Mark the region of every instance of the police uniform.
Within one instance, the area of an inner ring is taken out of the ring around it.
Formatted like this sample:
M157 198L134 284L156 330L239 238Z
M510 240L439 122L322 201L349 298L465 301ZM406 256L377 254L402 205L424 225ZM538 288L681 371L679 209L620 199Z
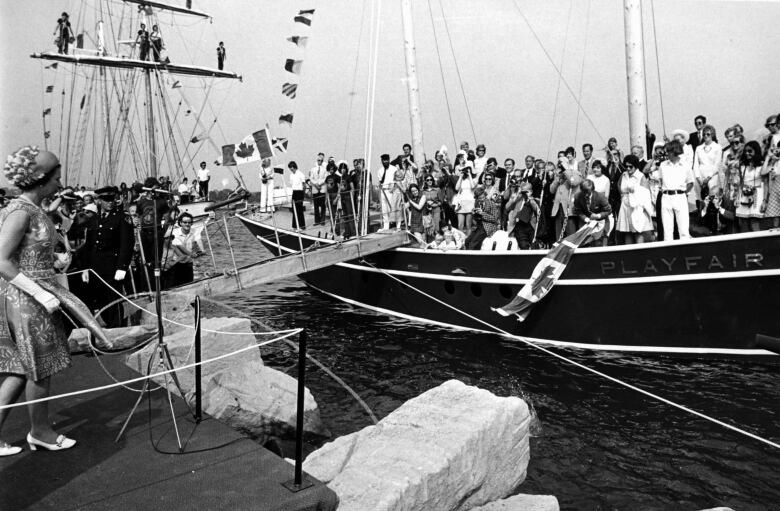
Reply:
M88 229L84 249L85 266L93 270L100 278L90 275L89 287L91 296L88 304L94 311L120 298L114 291L101 281L103 280L120 292L124 292L127 270L132 257L134 242L134 233L132 220L119 206L109 211L101 211L92 228ZM105 311L101 316L108 326L118 326L121 319L120 310ZM96 190L98 197L104 200L113 201L118 193L117 187L107 187Z

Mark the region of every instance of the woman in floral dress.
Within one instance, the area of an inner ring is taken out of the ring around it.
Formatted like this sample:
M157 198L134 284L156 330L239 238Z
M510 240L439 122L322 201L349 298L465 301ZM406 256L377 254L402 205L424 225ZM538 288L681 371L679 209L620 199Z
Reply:
M105 338L86 308L78 299L57 282L55 269L60 263L55 260L54 249L58 235L52 222L39 206L44 198L54 195L60 186L60 164L55 155L47 151L39 151L35 146L26 146L7 158L4 170L5 177L23 193L0 212L0 379L0 406L14 403L24 390L28 401L49 397L51 376L62 371L71 364L64 317L59 308L67 309L71 316L90 323L91 328L105 343ZM77 442L53 431L48 415L48 402L29 404L31 429L26 439L31 449L61 450L72 447ZM0 439L0 456L12 455L22 451L20 447L10 445ZM0 410L0 428L8 414L9 409Z

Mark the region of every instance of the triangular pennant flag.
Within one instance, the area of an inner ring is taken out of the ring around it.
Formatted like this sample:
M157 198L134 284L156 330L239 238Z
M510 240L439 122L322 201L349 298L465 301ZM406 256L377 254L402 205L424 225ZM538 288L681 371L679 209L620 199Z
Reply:
M235 151L236 147L235 144L231 144L222 146L223 160L223 165L228 166L233 166L237 165L235 158Z
M265 128L255 132L252 135L255 142L255 146L257 147L258 153L261 159L269 158L273 158L274 154L268 132Z
M299 60L287 59L285 63L285 70L294 74L299 74L303 62Z
M57 69L58 67L58 62L55 62L50 65L44 67L47 69L51 68L52 69Z
M292 99L296 98L297 92L297 84L289 83L285 83L282 88L282 93L286 96Z
M291 125L293 121L293 115L294 114L290 113L288 114L284 114L279 117L279 124L289 124Z
M202 141L206 138L204 134L199 134L194 136L190 139L190 143L197 143Z
M172 89L179 88L181 87L180 80L179 82L178 80L174 82L172 86Z
M312 22L310 18L310 15L299 15L294 17L295 22L304 24L308 26L310 26Z
M50 138L51 134L51 132L49 131L45 131L44 134L44 138Z
M83 109L85 104L86 99L86 95L83 95L82 99L80 103L80 109Z
M299 15L312 15L315 13L315 9L310 9L306 10L299 10Z
M272 143L274 148L278 150L283 153L287 153L288 140L285 138L273 138Z
M43 110L43 116L45 116L51 114L51 108L45 108L47 109Z
M308 37L302 36L292 36L288 38L287 39L287 40L297 45L298 47L305 48L308 40Z
M274 173L281 174L285 173L284 172L284 168L282 167L274 166L273 169Z
M48 85L50 86L46 86L45 91L47 93L52 93L54 89L54 86L52 85Z

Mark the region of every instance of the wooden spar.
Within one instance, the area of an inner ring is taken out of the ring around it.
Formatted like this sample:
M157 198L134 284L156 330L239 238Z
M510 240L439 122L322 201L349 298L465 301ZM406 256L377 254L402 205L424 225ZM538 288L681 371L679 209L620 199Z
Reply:
M359 239L355 238L341 243L331 243L305 253L305 264L298 252L245 266L238 269L237 275L224 274L168 289L171 293L191 295L210 296L219 295L237 291L239 287L244 289L261 284L290 277L368 255L403 246L409 243L408 234L402 230L386 234L375 233L364 236Z
M624 0L624 17L626 64L630 142L631 147L637 145L644 148L646 143L645 138L645 127L647 123L645 72L644 65L642 24L640 0ZM653 148L647 148L648 152Z
M159 1L141 0L122 0L127 3L137 4L142 7L148 6L164 10L206 18L211 18L211 16L207 13Z
M145 79L147 102L147 113L149 152L151 177L157 178L157 159L155 138L153 104L153 97L151 87L151 79L149 69L144 69Z
M95 55L80 55L60 54L52 52L32 53L31 58L60 61L83 65L90 65L121 68L135 68L151 70L159 70L174 74L219 78L242 79L238 74L206 67L158 62L127 58Z
M423 134L419 94L419 87L416 72L416 61L413 28L411 0L402 0L402 16L404 32L404 43L407 80L406 79L409 102L409 106L411 122L412 145L416 163L421 166L425 157L423 141Z

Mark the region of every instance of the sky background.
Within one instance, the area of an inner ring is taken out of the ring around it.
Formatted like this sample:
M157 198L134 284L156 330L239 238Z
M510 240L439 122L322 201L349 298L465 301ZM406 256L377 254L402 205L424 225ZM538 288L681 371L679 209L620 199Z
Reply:
M523 158L527 153L550 160L560 148L590 142L599 149L611 135L617 137L622 148L628 147L624 38L621 0L414 0L413 5L425 149L429 157L443 144L451 148L462 140L487 144L489 156ZM192 7L212 14L212 22L181 15L162 14L158 17L171 61L216 67L215 46L224 40L229 55L225 68L243 75L243 82L216 79L211 90L201 79L182 78L183 92L194 105L209 93L209 106L200 118L207 124L218 121L210 136L217 146L238 141L268 123L274 136L289 137L289 153L277 155L278 165L295 158L303 169L313 165L317 151L350 161L364 152L371 2L339 0L194 0ZM693 130L693 116L704 113L721 134L724 128L740 121L749 136L761 129L768 114L780 112L780 67L776 51L780 46L780 2L655 0L654 4L658 51L657 62L650 2L644 2L644 13L649 125L657 134L663 132L657 66L660 70L666 132L679 128ZM5 0L0 3L0 58L3 64L0 79L0 150L5 156L24 143L43 145L42 109L52 107L50 148L63 153L59 137L59 92L71 84L72 66L62 65L55 71L43 67L50 62L29 58L29 53L54 50L52 32L60 12L69 11L75 30L93 31L95 19L111 10L116 22L127 9L121 1ZM382 0L372 154L375 169L382 152L396 154L410 137L399 0ZM208 143L183 155L192 176L190 161L212 161L220 156ZM298 9L316 8L311 28L292 22ZM232 185L227 170L213 167L212 189ZM282 69L286 58L303 59L302 73L297 78ZM257 188L256 163L239 167L251 190ZM593 123L576 107L577 102L559 78L545 51L550 55ZM281 94L282 83L298 80L298 97L291 101ZM309 36L307 48L299 49L285 39L292 35ZM294 113L292 129L277 124L279 114ZM42 93L48 84L55 84L55 94ZM128 168L119 180L134 180ZM521 13L527 18L542 44L537 41ZM86 71L77 70L77 85Z

